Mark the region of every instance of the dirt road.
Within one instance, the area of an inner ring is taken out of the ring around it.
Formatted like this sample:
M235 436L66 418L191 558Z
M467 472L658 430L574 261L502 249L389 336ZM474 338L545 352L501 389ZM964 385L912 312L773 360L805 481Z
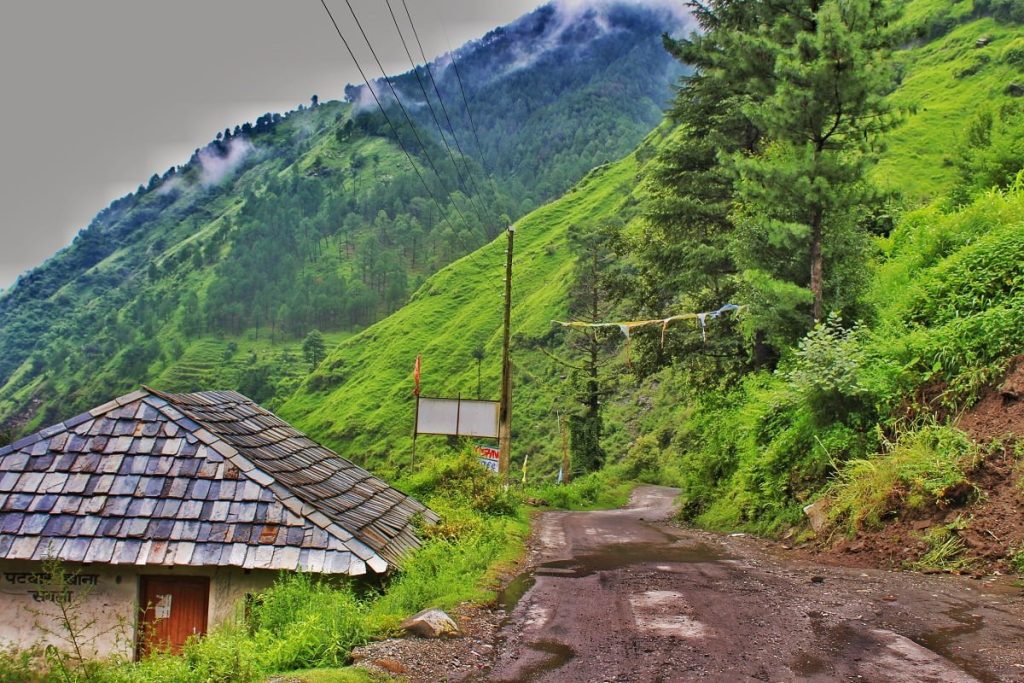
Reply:
M527 572L506 589L507 616L490 643L483 643L490 661L451 679L540 683L720 681L1024 681L1024 603L1020 589L1010 584L946 577L824 567L777 556L757 541L686 531L665 523L672 511L673 489L641 486L627 509L584 513L550 512L539 517Z

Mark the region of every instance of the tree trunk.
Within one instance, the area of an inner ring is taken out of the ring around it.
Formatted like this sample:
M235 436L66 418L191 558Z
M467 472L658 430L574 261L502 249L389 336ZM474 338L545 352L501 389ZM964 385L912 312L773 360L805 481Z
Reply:
M822 216L816 212L812 219L811 228L810 262L810 286L813 297L813 324L819 323L823 315L823 267L822 244Z

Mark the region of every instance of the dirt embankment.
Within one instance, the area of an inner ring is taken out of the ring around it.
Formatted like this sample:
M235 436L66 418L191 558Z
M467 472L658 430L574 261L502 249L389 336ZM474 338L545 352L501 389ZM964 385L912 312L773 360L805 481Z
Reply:
M955 502L945 507L933 506L922 510L904 511L889 521L882 529L863 531L853 538L828 539L810 552L822 562L858 567L900 568L919 561L930 548L924 537L928 530L938 526L952 525L964 548L962 555L967 561L964 572L978 575L1015 572L1007 557L1024 549L1024 400L1024 356L1017 356L1010 364L1005 379L999 386L989 388L975 405L956 419L955 424L989 453L968 476L969 484L961 496L952 496Z

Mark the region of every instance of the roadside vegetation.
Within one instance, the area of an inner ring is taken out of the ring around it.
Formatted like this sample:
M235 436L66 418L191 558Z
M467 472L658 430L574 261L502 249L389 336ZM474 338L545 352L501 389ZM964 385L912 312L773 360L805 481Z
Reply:
M823 160L835 153L829 176L814 180L834 194L807 198L760 194L759 186L790 188L809 177L789 106L794 96L822 100L810 92L780 94L741 53L720 69L716 34L733 50L770 49L717 33L693 43L669 42L677 57L699 68L668 118L629 158L596 169L567 195L518 221L513 298L515 473L523 463L534 496L555 505L578 508L614 501L617 481L643 480L681 487L682 519L715 530L807 535L803 507L825 497L831 507L826 541L874 531L907 514L936 516L933 526L963 506L985 503L977 481L1001 451L988 443L996 434L976 434L971 440L959 428L957 419L1002 382L1009 363L1021 352L1022 102L1011 85L1023 77L1016 61L1019 21L985 4L912 1L871 42L842 48L868 52L851 58L871 72L843 82L867 119L884 122L861 129L855 121L843 136L851 139L822 148ZM474 394L481 368L484 397L494 397L499 372L499 301L503 237L427 281L398 313L341 344L281 408L285 416L348 455L384 471L401 472L411 448L407 432L392 425L411 424L409 374L416 354L424 355L424 382L431 394ZM597 322L573 297L601 289L595 309L605 322L712 310L729 301L749 307L737 315L635 330L628 339L615 329L589 337L552 319ZM728 31L747 24L774 26L763 39L792 69L812 69L782 39L786 17L726 16ZM600 237L615 266L581 277L588 246L576 234ZM813 221L823 211L820 298L812 282ZM555 483L566 441L572 457L573 484L561 490ZM1024 541L1013 529L1003 543L1003 559ZM596 374L600 423L588 417ZM965 536L984 516L964 515ZM572 433L572 418L597 427Z
M123 661L85 662L52 649L0 654L0 680L24 683L256 683L275 673L305 683L359 682L373 679L363 671L290 673L306 669L335 669L349 665L352 648L399 632L398 625L408 616L429 606L450 610L462 602L493 600L497 574L518 560L528 531L528 521L518 493L508 491L467 452L457 455L445 450L428 459L408 480L398 483L441 514L441 523L422 527L423 546L407 557L399 569L378 583L360 580L328 579L300 574L282 574L275 585L260 594L245 613L241 607L235 622L221 626L202 638L189 641L181 655L155 654L135 663Z

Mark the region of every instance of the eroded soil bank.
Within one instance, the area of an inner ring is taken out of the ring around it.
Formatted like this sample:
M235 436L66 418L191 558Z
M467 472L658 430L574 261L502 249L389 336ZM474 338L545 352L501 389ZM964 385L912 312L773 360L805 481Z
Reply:
M638 682L707 680L726 681L1024 681L1024 598L1020 589L1004 578L995 581L826 566L781 554L770 544L747 537L726 537L680 529L670 524L674 490L647 486L636 489L630 507L615 511L543 513L538 518L526 567L493 608L467 608L458 614L468 636L450 641L402 640L375 644L358 652L362 662L392 671L411 681Z

